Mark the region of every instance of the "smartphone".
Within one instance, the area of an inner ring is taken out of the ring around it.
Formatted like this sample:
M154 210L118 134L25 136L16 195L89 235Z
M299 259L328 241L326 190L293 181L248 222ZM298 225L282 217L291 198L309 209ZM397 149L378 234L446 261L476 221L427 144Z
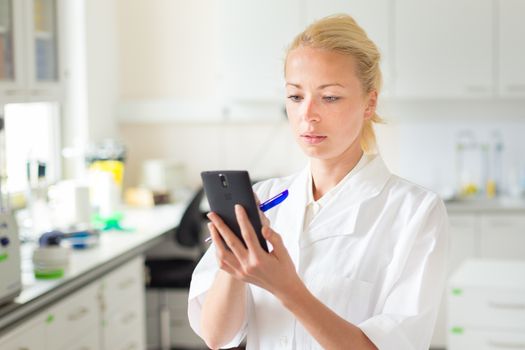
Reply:
M217 213L225 223L241 241L246 246L246 244L242 236L240 228L236 218L234 206L239 203L245 210L254 229L261 247L268 253L268 247L266 241L262 235L262 225L260 220L259 211L254 195L250 178L247 171L206 171L201 173L204 191L208 201L211 211Z

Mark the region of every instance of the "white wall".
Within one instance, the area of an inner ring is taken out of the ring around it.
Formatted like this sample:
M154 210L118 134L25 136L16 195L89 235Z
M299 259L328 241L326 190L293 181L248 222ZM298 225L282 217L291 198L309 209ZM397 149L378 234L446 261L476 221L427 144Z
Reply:
M119 101L192 100L201 111L200 100L203 104L215 98L217 79L217 50L214 43L216 39L213 1L202 0L187 2L180 0L156 0L153 7L151 1L143 0L128 1L118 0L119 50ZM384 100L381 111L388 124L377 126L379 146L388 166L396 173L437 191L445 191L456 183L455 155L455 139L459 130L473 129L481 141L493 130L500 130L505 139L505 161L507 174L520 170L523 157L520 150L525 149L525 104L524 100L497 100L478 99L434 100ZM164 120L146 124L127 121L120 122L119 129L122 139L130 149L126 183L135 185L140 182L139 171L141 162L150 158L165 158L176 159L187 163L190 184L199 182L198 174L201 170L220 167L233 168L246 168L259 177L284 174L297 170L305 161L289 133L286 123L275 121L236 124L176 122ZM271 147L263 152L261 144L267 144Z
M186 1L182 0L116 0L118 5L118 16L119 40L118 47L120 54L118 64L120 100L174 98L185 99L200 98L207 101L215 90L215 42L213 1L205 0Z

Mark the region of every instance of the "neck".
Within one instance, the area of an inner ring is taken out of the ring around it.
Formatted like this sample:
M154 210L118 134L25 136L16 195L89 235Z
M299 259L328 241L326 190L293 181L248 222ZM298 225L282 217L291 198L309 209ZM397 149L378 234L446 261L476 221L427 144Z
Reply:
M356 144L360 147L358 148L352 151L352 147L344 154L339 157L332 159L311 159L311 166L313 193L314 200L317 200L334 187L355 167L363 155L363 151L361 149L359 143Z

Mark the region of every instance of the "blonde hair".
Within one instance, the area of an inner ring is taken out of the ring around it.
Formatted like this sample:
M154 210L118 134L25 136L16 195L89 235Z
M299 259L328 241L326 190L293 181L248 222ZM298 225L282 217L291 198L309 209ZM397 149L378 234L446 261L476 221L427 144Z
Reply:
M380 68L380 54L378 48L368 37L366 33L356 22L351 16L344 14L338 14L323 18L311 24L302 32L297 35L288 48L286 54L286 60L291 51L302 46L306 46L333 51L352 56L356 62L356 73L366 94L375 90L379 94L382 81L382 76ZM376 112L372 117L365 121L361 134L361 147L365 153L374 153L377 149L376 138L372 123L382 123L383 121Z

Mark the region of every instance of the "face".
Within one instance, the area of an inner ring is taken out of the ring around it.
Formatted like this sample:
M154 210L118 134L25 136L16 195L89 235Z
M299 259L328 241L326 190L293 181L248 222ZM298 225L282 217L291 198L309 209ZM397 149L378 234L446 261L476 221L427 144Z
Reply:
M286 85L287 97L286 108L290 124L296 140L307 156L314 159L339 161L361 153L360 138L362 128L365 120L371 118L374 113L377 99L377 92L373 92L366 94L355 72L355 63L353 57L335 52L307 47L300 47L291 51L288 55L286 63Z

